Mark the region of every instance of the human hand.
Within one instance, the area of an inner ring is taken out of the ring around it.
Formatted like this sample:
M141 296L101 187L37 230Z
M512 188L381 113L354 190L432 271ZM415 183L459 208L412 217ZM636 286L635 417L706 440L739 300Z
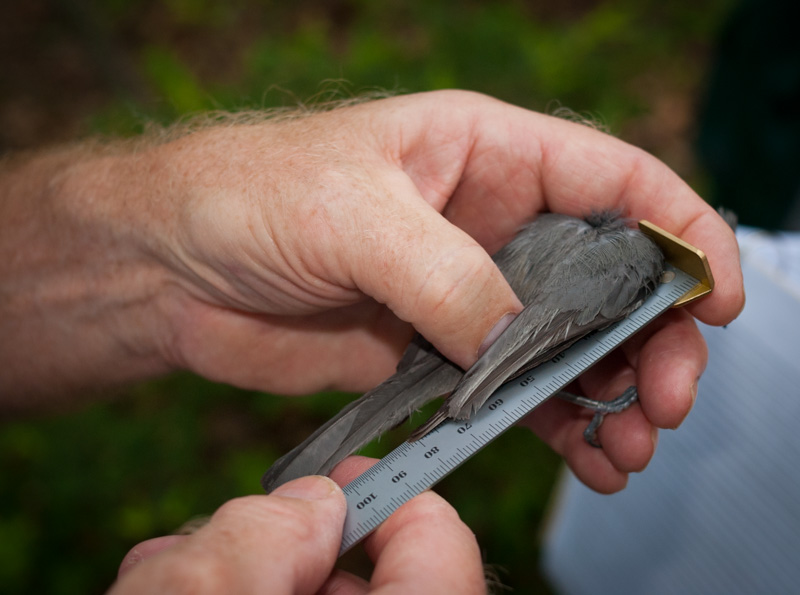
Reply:
M191 182L180 203L187 224L181 263L211 287L211 299L187 295L176 317L180 361L216 379L285 392L304 392L330 385L359 390L373 386L389 372L408 336L379 304L411 324L455 362L468 367L496 321L521 307L486 255L505 243L522 223L544 209L578 215L602 208L615 208L632 217L647 218L705 250L719 283L713 295L690 310L703 320L718 324L730 321L740 310L743 298L736 246L731 230L681 180L654 158L597 131L465 93L436 93L375 102L299 120L250 128L207 130L204 144L191 137L156 152ZM585 376L581 384L588 397L610 398L632 383L638 384L642 405L609 420L601 430L602 452L582 443L583 413L563 404L551 404L527 422L562 455L586 483L602 492L621 489L629 472L643 468L653 454L656 427L676 427L689 411L706 358L704 343L691 318L684 312L670 314L623 349L615 362ZM228 174L237 171L241 184Z
M192 535L162 537L139 544L128 553L120 568L120 577L111 594L172 592L205 593L334 593L342 595L380 591L387 588L406 593L485 593L486 589L480 553L474 536L450 506L434 492L426 492L408 502L366 539L363 546L375 565L370 582L335 568L345 511L344 495L333 481L313 475L287 483L268 496L253 496L228 502L213 515L209 523ZM352 457L342 462L332 473L332 478L342 485L372 465L375 460L362 457Z
M146 274L132 276L126 288L133 316L112 308L112 325L95 325L115 332L116 353L95 338L96 352L120 364L99 367L93 358L74 358L73 367L90 361L92 370L111 374L122 365L120 351L129 359L139 355L148 374L185 367L212 379L264 390L298 395L328 387L365 391L389 374L415 328L462 368L470 365L498 322L522 307L488 256L509 240L522 223L547 210L581 216L593 210L618 209L626 216L650 220L705 251L718 283L713 294L688 310L706 323L725 324L743 308L743 290L734 235L713 210L663 164L640 150L590 128L514 107L484 96L462 92L437 92L386 99L291 120L213 127L138 151L88 160L71 169L58 187L75 201L84 220L104 222L112 231L103 232L147 262ZM687 311L669 314L625 346L613 362L585 376L581 383L589 398L610 397L632 383L639 387L640 404L612 418L600 428L601 451L582 443L583 412L549 403L528 423L563 456L582 481L605 493L623 488L629 472L643 468L653 454L656 428L675 428L689 411L706 358L704 343ZM64 342L75 346L74 331Z

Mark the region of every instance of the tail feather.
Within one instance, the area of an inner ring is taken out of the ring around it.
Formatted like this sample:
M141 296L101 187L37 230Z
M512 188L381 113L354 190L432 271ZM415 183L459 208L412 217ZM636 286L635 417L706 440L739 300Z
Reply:
M275 462L262 478L262 485L267 492L290 480L307 475L328 473L342 460L365 445L378 436L402 423L411 413L437 397L452 391L463 373L459 368L442 357L437 352L417 359L413 365L394 375L380 385L349 404L298 446Z
M445 410L440 408L427 420L413 431L407 439L408 442L413 442L421 439L437 428L441 424L449 419L449 416Z

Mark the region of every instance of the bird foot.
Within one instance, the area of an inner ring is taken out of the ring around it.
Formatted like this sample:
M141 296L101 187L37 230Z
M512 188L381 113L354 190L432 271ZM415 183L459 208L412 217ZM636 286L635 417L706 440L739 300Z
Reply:
M597 431L602 423L605 416L610 413L617 413L625 410L638 400L638 392L635 386L630 386L618 397L609 401L601 401L570 393L563 391L556 393L558 397L564 400L595 411L593 418L583 433L585 439L587 443L597 448L602 448L597 437Z

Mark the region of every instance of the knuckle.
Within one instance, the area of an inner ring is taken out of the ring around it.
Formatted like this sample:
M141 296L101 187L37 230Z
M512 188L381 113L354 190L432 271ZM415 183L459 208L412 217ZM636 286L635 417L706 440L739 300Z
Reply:
M402 523L414 524L418 523L424 526L444 522L451 523L455 525L464 525L454 508L442 498L433 492L425 492L413 499L414 505L405 508L401 508L398 512L402 512Z
M302 543L313 541L315 536L314 511L299 500L274 496L249 496L229 501L222 505L214 515L220 522L220 526L240 526L242 520L250 526L263 526L268 527L271 533L280 534L287 543Z
M483 250L476 245L463 247L441 254L429 267L416 296L416 309L433 315L440 313L451 314L452 312L469 311L480 301L484 291L494 275L493 266ZM453 322L460 325L463 321Z
M163 578L163 591L178 594L195 594L231 592L235 586L235 577L232 571L232 566L219 556L199 554L192 556L176 556L170 562L169 567Z

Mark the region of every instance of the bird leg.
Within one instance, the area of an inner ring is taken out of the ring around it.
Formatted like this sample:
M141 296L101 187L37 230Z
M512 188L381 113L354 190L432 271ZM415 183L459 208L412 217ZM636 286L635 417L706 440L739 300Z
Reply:
M597 431L601 424L606 414L622 412L638 400L638 392L635 386L630 386L618 397L609 401L602 401L588 398L563 391L561 391L555 395L564 400L595 411L594 417L583 433L586 442L597 448L602 448L597 438Z

